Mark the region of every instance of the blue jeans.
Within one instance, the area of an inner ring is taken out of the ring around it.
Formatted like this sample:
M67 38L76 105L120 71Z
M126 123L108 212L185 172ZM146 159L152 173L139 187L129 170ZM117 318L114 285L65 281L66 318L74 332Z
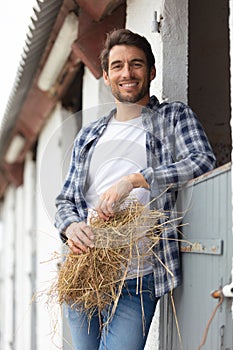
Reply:
M136 278L127 280L123 289L114 315L111 321L104 325L100 332L99 316L97 314L92 317L91 321L88 320L85 314L69 307L68 308L68 320L74 348L76 350L143 350L158 300L154 294L154 277L152 273L142 277L142 296L137 290L137 282L140 283ZM104 324L108 319L109 310L105 309L101 315ZM141 303L141 298L143 301L143 306Z

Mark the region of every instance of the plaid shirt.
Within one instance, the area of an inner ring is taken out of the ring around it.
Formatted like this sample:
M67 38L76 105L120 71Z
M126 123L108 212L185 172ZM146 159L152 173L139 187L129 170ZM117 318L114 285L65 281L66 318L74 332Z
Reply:
M215 158L205 133L194 113L188 106L180 102L164 103L160 104L156 97L152 96L148 105L142 109L143 125L146 131L147 168L140 171L150 185L151 201L151 207L164 210L169 214L163 223L162 237L154 249L154 260L155 294L159 297L170 291L180 284L181 276L179 257L179 246L176 225L170 221L176 219L176 202L179 197L179 191L188 181L213 169L215 164ZM70 168L62 190L56 200L57 211L55 225L60 232L61 238L65 241L64 230L73 222L87 221L87 207L85 199L85 185L91 157L95 146L115 111L114 109L110 114L99 119L85 127L80 131L75 140L73 150Z

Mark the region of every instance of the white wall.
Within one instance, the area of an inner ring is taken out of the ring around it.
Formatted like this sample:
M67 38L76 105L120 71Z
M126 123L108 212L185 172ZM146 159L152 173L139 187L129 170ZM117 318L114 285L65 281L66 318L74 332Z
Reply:
M0 332L1 330L0 346L1 350L9 350L13 348L17 350L30 350L34 347L38 350L55 349L62 344L62 338L59 314L60 310L53 305L52 309L47 307L48 296L47 292L52 284L52 279L56 270L56 261L49 262L53 256L54 251L60 252L61 242L53 225L53 216L55 209L52 204L61 186L61 152L59 147L62 133L54 133L57 127L62 122L61 114L58 107L53 114L41 134L38 145L37 164L33 161L31 153L27 155L24 172L24 184L15 190L12 186L7 191L2 213L3 221L3 228L5 240L1 256L1 295L0 299L1 313ZM56 328L56 337L52 337Z
M92 74L89 69L85 66L84 70L83 83L83 93L82 97L83 101L83 118L82 120L84 126L93 120L96 119L96 116L91 114L90 109L94 108L99 105L98 92L99 86L99 82Z
M180 100L187 103L187 71L188 67L187 65L188 59L187 55L188 35L188 0L159 0L153 1L147 0L141 1L127 0L127 15L126 28L130 29L146 37L151 44L155 56L157 73L156 78L151 85L151 93L156 95L159 100ZM160 33L153 32L152 27L152 23L154 20L154 14L156 10L157 16L160 26Z
M32 309L33 289L31 279L33 272L32 261L33 249L32 244L33 218L35 215L35 201L33 201L35 184L34 171L35 165L30 154L28 154L26 159L24 173L25 184L16 189L12 185L8 190L5 197L2 214L3 220L4 243L1 256L1 291L0 302L1 316L0 329L2 336L0 339L0 346L1 350L13 349L11 343L15 349L31 350L31 335L33 334L32 325Z
M62 133L62 112L59 104L50 117L39 138L37 150L36 177L37 181L36 186L37 190L36 197L36 280L37 306L37 317L36 321L37 339L37 350L51 349L55 349L62 344L61 312L59 306L53 301L47 304L48 300L48 293L57 274L57 264L61 260L53 260L55 251L61 254L61 241L54 226L55 206L55 199L61 189L62 181L62 151L61 147Z
M5 195L5 198L2 210L4 244L4 248L1 253L0 260L1 291L0 298L0 307L1 311L0 326L1 337L0 338L0 348L3 350L10 350L13 342L14 326L13 320L14 316L14 286L13 282L14 270L14 237L15 229L14 214L15 192L14 188L8 188L8 189Z
M162 56L162 44L161 35L157 32L153 32L152 25L153 20L154 22L154 14L156 10L159 18L160 17L162 9L163 0L152 1L148 0L141 1L131 0L127 0L127 9L126 28L145 36L150 43L155 56L156 74L156 78L152 81L150 90L151 94L155 94L160 101L163 98L162 93L162 77L163 73Z
M165 0L163 5L162 14L163 19L162 21L161 34L163 45L163 98L172 101L179 100L187 104L188 71L188 0Z
M60 104L57 105L40 135L37 150L36 176L37 182L36 205L36 286L38 297L36 326L37 334L37 350L51 349L56 349L63 346L63 337L68 338L67 334L64 335L62 329L62 312L60 307L56 302L55 298L48 300L48 292L57 276L58 267L57 264L61 262L62 247L62 243L57 230L54 226L56 208L55 205L55 199L60 192L70 161L71 152L74 138L76 135L79 122L77 119L80 115L73 115L63 110ZM53 259L58 252L58 259Z
M83 80L83 121L83 125L85 125L101 116L105 115L107 112L113 108L113 102L114 100L111 93L109 88L104 84L103 78L97 79L95 78L87 67L85 67L84 75Z
M31 295L30 277L27 273L26 266L26 261L29 254L30 256L31 247L27 244L26 239L28 232L25 232L25 228L24 221L25 217L24 215L25 211L24 204L24 190L23 186L16 189L15 204L15 227L16 231L14 243L15 243L14 255L15 263L15 276L14 280L15 284L15 301L14 305L15 321L15 333L14 340L16 349L24 348L26 349L30 349L30 323L29 325L29 329L27 329L28 323L28 315L30 321L30 304L32 296Z

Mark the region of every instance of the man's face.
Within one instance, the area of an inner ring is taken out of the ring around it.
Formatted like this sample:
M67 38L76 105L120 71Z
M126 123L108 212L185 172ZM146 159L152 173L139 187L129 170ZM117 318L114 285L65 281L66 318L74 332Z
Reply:
M109 59L109 67L108 72L103 72L103 77L105 82L111 89L113 95L117 101L122 102L137 103L145 106L149 101L149 92L150 82L155 76L155 67L152 68L150 72L148 72L146 57L143 51L135 46L121 45L116 45L110 50Z

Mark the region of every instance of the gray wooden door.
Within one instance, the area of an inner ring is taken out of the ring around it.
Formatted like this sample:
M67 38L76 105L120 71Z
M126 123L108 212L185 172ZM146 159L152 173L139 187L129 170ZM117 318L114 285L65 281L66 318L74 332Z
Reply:
M183 275L183 284L173 292L179 330L176 324L170 295L162 298L160 312L160 341L159 350L197 350L202 342L204 333L207 329L207 324L213 312L219 301L211 296L212 291L219 290L232 282L232 265L233 247L232 224L231 173L230 165L228 164L195 180L189 184L187 191L190 198L189 209L184 220L188 225L183 227L184 239L196 244L181 243L181 255ZM201 349L206 350L233 350L233 329L232 306L233 298L225 298L210 324L205 343ZM180 344L179 332L182 340L182 348Z

